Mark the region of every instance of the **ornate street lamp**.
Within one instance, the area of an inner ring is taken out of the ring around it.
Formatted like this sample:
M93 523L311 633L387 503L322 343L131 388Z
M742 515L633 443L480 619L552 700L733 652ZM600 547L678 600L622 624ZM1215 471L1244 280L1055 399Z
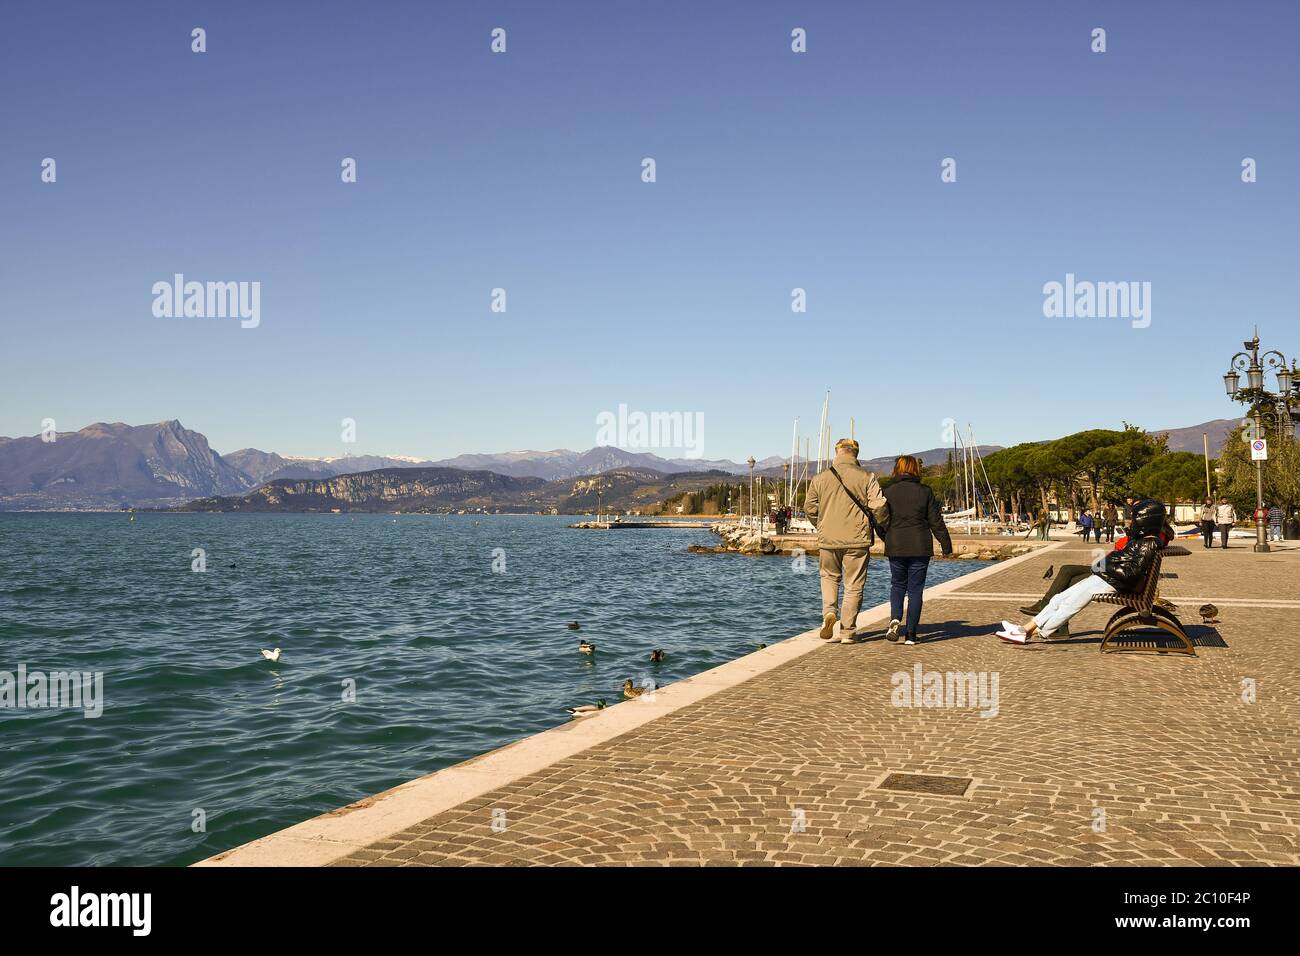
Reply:
M1279 351L1271 350L1261 354L1257 331L1252 339L1243 343L1245 350L1232 357L1229 370L1223 377L1227 394L1235 400L1250 405L1255 437L1264 437L1263 419L1266 413L1276 423L1279 438L1295 437L1296 418L1300 417L1300 380L1296 377L1300 371L1292 360L1289 368L1286 357ZM1257 459L1257 504L1255 516L1257 539L1254 550L1258 552L1270 552L1266 534L1267 516L1263 514L1262 461ZM1277 369L1278 392L1272 392L1265 388L1266 369ZM1245 372L1247 388L1241 389L1239 372Z
M750 471L749 508L751 515L756 514L754 502L754 468L757 462L751 454L747 461Z

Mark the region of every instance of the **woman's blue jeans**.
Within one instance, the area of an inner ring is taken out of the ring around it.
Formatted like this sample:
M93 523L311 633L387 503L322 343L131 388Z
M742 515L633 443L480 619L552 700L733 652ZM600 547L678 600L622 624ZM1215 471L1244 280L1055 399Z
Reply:
M890 557L891 585L890 593L891 617L901 621L903 617L905 595L907 600L906 634L913 637L917 632L922 610L922 598L930 557Z

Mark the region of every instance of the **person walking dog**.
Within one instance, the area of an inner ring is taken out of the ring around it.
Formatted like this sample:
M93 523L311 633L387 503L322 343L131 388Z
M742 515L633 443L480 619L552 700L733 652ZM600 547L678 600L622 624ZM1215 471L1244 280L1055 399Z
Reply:
M805 506L807 517L817 529L822 607L822 625L818 636L831 641L839 621L839 643L856 643L856 620L861 607L868 568L869 550L874 539L873 522L887 530L889 522L889 506L874 475L858 465L859 444L854 440L845 438L836 443L834 460L828 468L815 476L809 485ZM843 585L843 602L839 598L841 581Z
M950 556L953 550L950 535L941 515L939 504L930 487L921 481L921 464L914 456L897 457L892 476L893 480L883 492L889 504L890 525L885 535L885 553L889 560L891 575L891 618L886 635L889 642L911 644L917 643L924 588L929 563L933 554L933 538L939 542L943 556ZM901 632L906 597L906 627Z

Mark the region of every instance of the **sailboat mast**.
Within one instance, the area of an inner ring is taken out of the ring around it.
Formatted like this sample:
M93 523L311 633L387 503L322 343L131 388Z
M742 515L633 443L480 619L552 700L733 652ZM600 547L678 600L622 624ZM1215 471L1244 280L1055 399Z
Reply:
M792 438L792 449L786 485L787 504L793 508L795 482L797 477L796 472L798 452L798 427L799 419L795 417Z
M960 430L954 429L953 452L954 488L955 506L957 510L964 510L965 506L964 481L964 473L958 473L960 449Z
M971 500L970 505L974 510L974 515L978 520L979 514L979 505L973 458L970 442L970 426L968 422L968 433L965 445L965 458L968 471L968 484Z
M803 484L807 484L809 480L809 473L810 463L813 462L813 441L810 437L803 440Z
M969 510L971 506L970 501L970 492L967 465L967 455L965 443L958 429L958 442L960 450L961 460L961 470L962 504L963 510Z
M827 420L828 412L829 390L827 390L822 409L818 433L817 471L819 474L822 468L823 456L823 452L826 441Z
M978 447L975 442L972 428L968 426L973 454L978 465L980 473L982 474L990 502L1000 515L1001 511L1001 505L997 500L981 456L978 451Z
M952 449L949 459L949 477L952 483L953 503L953 510L959 510L958 505L958 486L956 472L956 463L957 441L956 430L954 427L954 433Z

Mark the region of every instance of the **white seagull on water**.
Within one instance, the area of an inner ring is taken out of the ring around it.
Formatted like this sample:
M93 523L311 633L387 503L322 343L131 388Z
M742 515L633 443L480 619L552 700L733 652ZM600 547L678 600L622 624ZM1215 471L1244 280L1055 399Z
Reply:
M279 662L281 655L281 649L277 647L273 650L260 649L260 652L263 657L269 661L274 662Z

